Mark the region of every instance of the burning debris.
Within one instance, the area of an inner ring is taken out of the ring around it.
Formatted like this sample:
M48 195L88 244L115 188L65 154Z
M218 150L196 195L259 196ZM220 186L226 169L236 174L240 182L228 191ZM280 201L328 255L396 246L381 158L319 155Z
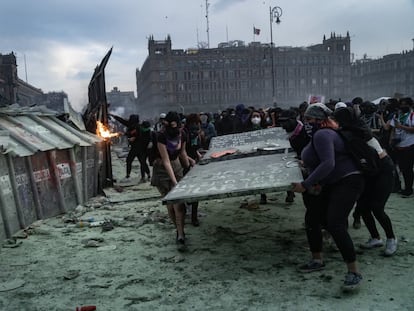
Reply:
M114 137L118 137L123 133L116 132L114 133L110 131L110 129L101 122L97 120L96 125L96 134L100 137L106 139Z

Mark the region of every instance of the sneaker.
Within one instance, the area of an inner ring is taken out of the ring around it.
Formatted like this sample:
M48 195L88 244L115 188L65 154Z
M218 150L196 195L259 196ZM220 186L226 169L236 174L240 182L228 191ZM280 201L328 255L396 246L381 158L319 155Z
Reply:
M322 262L317 261L313 259L309 261L309 262L298 267L299 271L306 273L323 270L325 268L325 264Z
M413 195L413 191L412 189L410 190L406 189L399 192L401 196L401 197L406 198L411 197Z
M382 239L371 238L365 243L360 245L361 248L366 249L372 249L374 248L383 246L383 242Z
M387 239L386 242L386 247L384 253L385 256L392 256L397 250L397 239L395 238L393 239Z
M344 282L342 286L342 290L345 292L349 292L355 290L359 288L362 282L362 275L358 273L350 272L349 272L345 275L345 279Z

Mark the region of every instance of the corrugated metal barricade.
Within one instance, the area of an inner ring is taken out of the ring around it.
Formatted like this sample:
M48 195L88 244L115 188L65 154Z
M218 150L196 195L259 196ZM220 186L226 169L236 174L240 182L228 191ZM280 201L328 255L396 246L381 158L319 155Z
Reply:
M56 116L56 112L43 107L23 108L0 108L0 241L18 231L26 227L37 220L54 216L72 210L78 205L97 194L101 165L103 141L97 136L85 131L80 131L60 120Z

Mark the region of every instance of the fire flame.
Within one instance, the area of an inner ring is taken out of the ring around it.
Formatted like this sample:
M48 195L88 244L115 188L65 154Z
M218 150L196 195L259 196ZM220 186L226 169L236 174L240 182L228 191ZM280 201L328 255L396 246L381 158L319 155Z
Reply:
M105 139L107 138L116 137L120 135L120 133L111 133L110 131L102 122L98 121L97 120L96 134L101 137Z

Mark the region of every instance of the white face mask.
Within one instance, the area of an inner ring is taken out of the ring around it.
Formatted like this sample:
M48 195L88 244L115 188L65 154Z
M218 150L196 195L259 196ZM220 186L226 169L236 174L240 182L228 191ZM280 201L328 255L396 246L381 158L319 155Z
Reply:
M260 124L261 120L261 118L259 117L253 117L251 120L252 124L256 125Z

